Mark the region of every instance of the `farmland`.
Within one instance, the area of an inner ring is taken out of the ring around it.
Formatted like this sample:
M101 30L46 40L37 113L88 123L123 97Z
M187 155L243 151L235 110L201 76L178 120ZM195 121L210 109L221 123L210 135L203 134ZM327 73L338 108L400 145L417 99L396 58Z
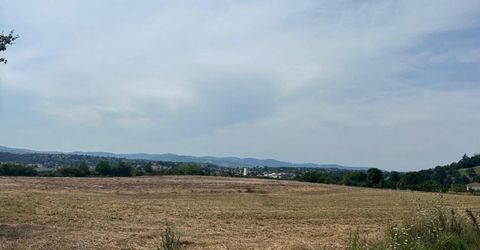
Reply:
M173 225L180 234L183 245L189 249L344 249L348 244L350 234L357 230L370 239L381 238L386 224L398 220L419 206L430 206L434 204L462 209L471 208L477 213L480 209L480 197L472 196L360 188L289 181L239 178L179 176L158 177L104 178L70 178L0 177L0 249L155 249L160 245L161 235L166 223Z

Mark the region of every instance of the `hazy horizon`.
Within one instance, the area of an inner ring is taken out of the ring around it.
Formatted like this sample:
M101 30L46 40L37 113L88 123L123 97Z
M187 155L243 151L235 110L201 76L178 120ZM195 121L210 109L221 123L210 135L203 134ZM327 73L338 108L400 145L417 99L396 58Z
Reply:
M0 65L0 146L57 151L101 151L119 153L172 153L181 155L250 157L294 162L331 163L350 166L364 166L403 171L429 168L457 161L464 154L480 153L480 97L480 1L474 1L260 1L155 1L147 2L87 0L83 1L26 1L0 0L0 32L14 30L20 37L5 54L9 64Z

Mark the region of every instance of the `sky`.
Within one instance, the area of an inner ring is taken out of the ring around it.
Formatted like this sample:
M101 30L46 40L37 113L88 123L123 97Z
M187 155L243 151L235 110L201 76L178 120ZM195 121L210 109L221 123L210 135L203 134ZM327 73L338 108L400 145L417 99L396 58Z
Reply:
M321 0L164 1L90 0L74 1L0 0L0 32L14 30L21 38L2 55L8 58L8 63L0 66L0 145L41 150L135 152L268 158L296 162L332 163L404 171L428 168L457 161L464 154L480 153L480 0L389 1Z

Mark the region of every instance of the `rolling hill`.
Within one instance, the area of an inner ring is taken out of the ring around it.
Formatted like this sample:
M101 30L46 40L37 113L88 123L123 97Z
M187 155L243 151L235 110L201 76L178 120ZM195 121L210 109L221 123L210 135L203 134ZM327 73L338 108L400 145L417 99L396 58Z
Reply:
M99 157L114 158L120 158L132 160L166 161L175 162L185 162L206 163L226 167L254 167L258 166L277 167L308 168L338 169L353 170L367 170L367 167L361 167L347 166L335 164L298 163L294 163L269 159L244 158L234 157L194 156L189 156L173 154L147 154L143 153L129 154L119 154L108 152L83 152L79 151L71 152L46 152L27 149L12 148L0 146L0 152L5 152L17 154L30 154L34 153L47 154L78 155L83 155Z

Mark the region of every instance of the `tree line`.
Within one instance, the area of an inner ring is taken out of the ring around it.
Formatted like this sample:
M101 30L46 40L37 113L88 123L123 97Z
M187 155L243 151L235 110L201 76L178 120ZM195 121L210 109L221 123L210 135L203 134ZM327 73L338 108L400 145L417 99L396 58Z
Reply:
M14 163L0 163L0 176L34 176L57 177L77 177L100 176L122 177L126 177L148 175L209 175L213 172L202 165L194 163L180 163L176 164L172 167L166 167L159 169L154 169L151 163L133 166L125 161L118 161L115 163L111 163L107 161L100 161L94 168L90 167L85 163L81 163L76 165L60 167L55 169L50 169L39 171L37 169L30 165Z
M459 161L443 166L437 166L431 169L401 173L396 171L386 172L380 170L376 168L371 168L367 171L343 171L331 172L320 170L311 170L298 174L295 179L301 181L334 184L340 184L352 186L398 189L404 189L434 192L442 192L453 191L457 192L466 191L466 184L473 182L480 182L480 177L476 172L474 167L480 166L480 154L471 156L465 155ZM462 174L461 170L466 172Z
M272 172L285 171L295 174L293 179L299 181L364 187L414 190L434 192L442 192L453 191L457 192L466 191L466 184L480 181L480 177L473 168L480 165L480 155L471 156L465 155L457 162L425 170L400 173L396 171L387 172L376 168L371 168L366 171L361 171L330 169L266 168L257 169L258 174L250 177L262 177L262 171ZM94 167L90 167L84 162L54 169L45 171L38 171L30 165L14 163L6 163L0 164L0 175L7 176L63 176L70 177L103 176L122 177L148 175L192 175L225 176L237 177L241 175L239 169L222 167L210 164L165 162L169 164L159 166L157 162L130 162L116 159L116 161L99 161Z

